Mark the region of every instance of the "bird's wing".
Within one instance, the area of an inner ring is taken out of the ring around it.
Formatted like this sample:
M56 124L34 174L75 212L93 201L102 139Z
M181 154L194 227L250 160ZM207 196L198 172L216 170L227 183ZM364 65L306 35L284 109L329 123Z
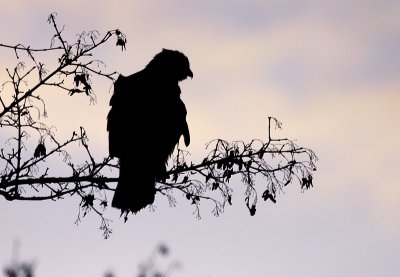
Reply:
M122 105L124 96L124 92L123 85L125 78L124 76L120 75L114 84L114 91L109 103L111 107L109 112L107 116L107 130L109 133L109 152L110 156L115 157L120 157L121 145L119 141L122 134L122 129L123 127L121 123L122 118L123 114L123 107Z
M114 84L114 91L109 103L111 107L107 117L107 130L109 133L109 155L115 157L120 157L122 151L134 143L129 137L130 132L127 130L141 130L140 122L143 120L143 107L141 107L145 101L143 95L146 95L144 85L145 74L141 72L133 74L125 77L125 76L120 75Z

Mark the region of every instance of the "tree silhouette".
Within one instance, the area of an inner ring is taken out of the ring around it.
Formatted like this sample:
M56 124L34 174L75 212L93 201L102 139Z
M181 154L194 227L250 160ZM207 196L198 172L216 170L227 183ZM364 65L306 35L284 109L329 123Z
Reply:
M33 263L21 262L22 263L14 264L10 265L4 268L4 272L6 277L33 277L35 276L34 271L34 265Z
M134 276L141 277L165 277L172 276L173 273L181 268L181 263L176 260L171 260L170 256L170 248L164 243L159 243L153 250L148 257L143 257L146 259L138 265L138 273ZM38 263L21 260L18 255L19 249L19 241L15 241L13 245L12 258L11 262L3 266L3 272L5 277L31 277L38 276L35 274ZM111 271L106 271L102 277L116 277L116 275ZM164 263L160 263L161 258ZM164 264L164 266L160 265Z
M33 262L21 261L18 256L19 248L19 242L17 239L13 244L12 259L11 263L3 267L3 273L4 273L6 277L34 277L35 275L35 270L36 264Z
M57 14L49 14L48 21L54 30L50 46L46 48L33 48L21 44L11 45L0 43L0 47L13 52L18 61L13 70L6 69L8 80L3 83L0 92L0 126L2 133L9 135L0 151L0 194L5 199L11 201L36 201L57 200L69 197L78 197L80 201L77 223L89 212L95 212L101 219L100 227L106 239L112 232L110 221L107 217L108 193L113 193L118 179L119 160L106 156L99 160L95 159L88 143L88 135L83 126L73 132L68 139L61 141L57 138L55 128L45 124L42 117L47 117L46 104L42 97L45 86L63 91L73 97L78 94L84 94L95 104L96 98L91 82L96 78L106 78L112 86L118 76L117 71L105 72L103 62L93 57L95 49L104 46L112 38L116 40L116 45L126 51L126 36L118 29L109 31L102 37L98 31L81 32L73 44L65 40L63 34L64 28L60 28L56 21ZM245 187L244 202L251 215L255 215L259 196L265 201L276 202L277 193L283 191L287 185L297 181L303 191L313 187L313 173L316 169L317 155L310 149L299 146L289 138L273 138L273 129L281 128L281 122L273 117L268 117L266 140L254 139L249 142L215 139L206 144L207 154L198 164L188 160L189 153L178 148L175 149L165 180L158 182L156 186L157 193L166 197L172 206L176 204L176 194L180 193L193 205L195 217L200 218L200 202L207 201L213 204L212 212L216 217L223 212L226 206L232 204L233 192L230 181L237 175ZM70 147L82 147L86 157L82 163L72 162ZM55 52L57 58L54 68L47 68L44 62L37 59L37 53L46 53L51 58ZM54 175L55 168L54 164L61 164L67 167L69 174L62 176ZM129 214L124 213L124 220L128 220ZM27 60L21 61L22 54Z
M152 252L150 256L143 262L139 266L139 272L137 277L166 277L171 276L173 272L181 268L181 262L174 260L170 260L165 268L162 268L158 260L161 258L166 258L169 256L170 250L168 246L164 243L160 243Z

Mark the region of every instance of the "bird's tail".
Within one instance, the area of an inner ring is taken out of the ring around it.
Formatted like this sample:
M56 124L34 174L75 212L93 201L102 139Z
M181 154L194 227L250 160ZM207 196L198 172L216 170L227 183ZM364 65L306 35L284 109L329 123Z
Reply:
M120 209L123 211L131 211L136 213L154 202L156 192L155 187L155 180L154 173L148 172L149 170L145 164L132 164L132 161L128 160L120 159L120 168L119 179L112 201L112 207Z

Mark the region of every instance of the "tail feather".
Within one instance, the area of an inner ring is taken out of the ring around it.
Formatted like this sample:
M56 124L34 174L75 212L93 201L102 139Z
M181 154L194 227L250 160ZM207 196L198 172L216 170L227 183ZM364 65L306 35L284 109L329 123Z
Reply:
M144 165L133 165L124 160L120 160L120 172L119 179L112 201L112 207L136 213L154 202L156 192L155 187L155 179L154 174L150 174ZM132 168L137 173L132 172Z

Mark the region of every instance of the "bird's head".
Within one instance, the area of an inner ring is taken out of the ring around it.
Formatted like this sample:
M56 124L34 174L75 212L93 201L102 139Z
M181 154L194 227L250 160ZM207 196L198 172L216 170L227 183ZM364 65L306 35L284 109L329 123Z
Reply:
M188 59L182 52L175 50L164 49L162 51L155 55L153 59L149 63L146 67L147 68L158 72L164 76L170 78L179 82L180 81L184 80L188 77L193 78L193 73L190 68L190 64Z

